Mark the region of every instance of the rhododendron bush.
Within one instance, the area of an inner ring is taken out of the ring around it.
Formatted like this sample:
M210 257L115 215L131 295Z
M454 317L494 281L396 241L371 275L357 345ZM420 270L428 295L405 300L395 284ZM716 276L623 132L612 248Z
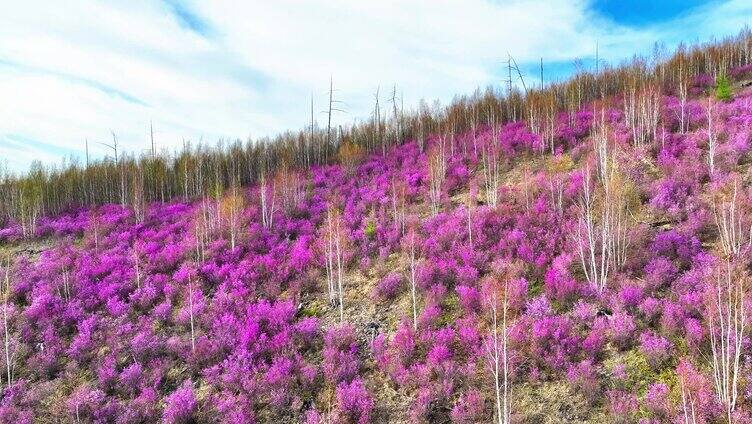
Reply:
M742 87L725 103L704 96L714 82L702 77L690 82L689 99L648 89L554 115L546 130L526 119L502 125L475 127L468 133L435 133L366 157L277 176L252 187L235 187L209 198L148 204L141 216L127 206L101 205L40 218L32 235L10 221L0 231L0 422L305 422L309 423L430 422L536 422L540 419L655 423L750 422L752 407L752 354L750 348L752 205L749 170L752 129L752 93ZM729 72L733 79L750 71Z

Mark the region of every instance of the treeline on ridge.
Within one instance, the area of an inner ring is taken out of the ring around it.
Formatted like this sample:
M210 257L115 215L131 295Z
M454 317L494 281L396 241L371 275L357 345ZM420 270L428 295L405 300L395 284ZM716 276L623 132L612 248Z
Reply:
M567 113L572 117L584 105L600 99L631 96L630 101L640 104L656 98L656 93L669 93L686 96L687 87L700 75L723 76L727 70L749 65L752 54L752 31L745 29L737 35L714 42L690 46L680 45L672 55L667 55L657 48L651 58L636 57L618 66L599 66L596 72L579 71L568 80L530 89L509 86L502 89L491 87L468 96L461 96L445 107L423 103L415 110L405 112L393 97L391 106L383 109L376 103L371 119L345 127L330 125L336 101L330 97L326 125L321 125L313 119L305 129L258 140L220 142L214 146L185 144L182 150L174 154L153 149L139 155L126 153L83 164L73 160L62 166L45 166L36 162L26 174L18 175L0 170L0 226L13 222L19 223L25 233L32 233L39 216L52 215L74 208L116 202L142 212L149 202L164 202L179 197L191 199L203 196L218 196L227 189L306 170L308 167L335 162L355 162L366 153L385 152L390 146L415 140L422 149L429 136L448 137L461 132L522 120L552 147L557 113Z

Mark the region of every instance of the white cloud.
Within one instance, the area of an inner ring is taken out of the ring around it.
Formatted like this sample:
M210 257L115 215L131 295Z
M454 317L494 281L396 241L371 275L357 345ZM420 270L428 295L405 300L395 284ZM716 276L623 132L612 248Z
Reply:
M83 139L106 141L115 130L124 149L136 151L146 148L149 122L153 120L159 146L175 149L186 139L213 142L220 138L258 137L304 126L309 118L309 96L313 94L318 110L323 109L330 75L349 113L338 117L341 123L368 117L377 85L381 87L382 101L396 82L409 108L421 99L449 101L453 97L503 80L502 63L510 52L520 64L535 64L542 56L546 62L561 62L592 55L597 40L601 47L601 56L613 61L649 50L655 40L664 40L670 46L683 39L735 33L752 15L746 2L735 0L698 10L661 25L632 30L593 14L589 1L539 1L433 0L358 2L341 0L241 2L226 0L187 3L79 1L51 3L34 0L6 5L0 19L0 157L16 170L25 170L33 159L53 161L65 154L83 154ZM92 148L95 157L107 154L105 147Z

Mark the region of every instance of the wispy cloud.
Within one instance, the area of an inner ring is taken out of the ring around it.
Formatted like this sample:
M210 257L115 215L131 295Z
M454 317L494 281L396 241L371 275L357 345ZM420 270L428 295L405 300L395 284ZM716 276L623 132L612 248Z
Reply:
M591 63L598 42L600 57L612 63L651 50L654 42L662 39L669 48L681 41L704 40L737 32L752 16L752 6L741 0L714 2L657 22L630 26L600 12L591 1L539 1L435 0L356 2L341 0L251 2L181 0L114 2L74 0L54 5L33 0L13 5L12 12L0 15L0 153L14 169L24 170L33 159L55 160L65 153L83 155L84 139L106 140L114 130L125 149L138 152L147 147L149 121L154 121L158 146L168 149L178 148L184 140L213 142L221 138L254 138L304 126L308 119L310 96L321 110L331 76L348 112L337 117L341 123L368 118L377 86L386 94L395 83L410 108L422 98L447 102L455 95L472 92L475 88L502 83L507 51L526 69L530 85L538 81L537 63L543 57L549 78L568 74L576 57ZM107 151L93 149L92 156L104 156Z
M55 77L62 80L79 84L95 89L114 97L142 106L148 106L145 102L127 93L102 83L98 81L85 78L75 75L57 71L53 69L41 69L0 59L0 67L7 67L12 68L18 72L28 75L45 75Z
M175 16L180 26L191 30L199 34L206 36L210 34L210 27L203 19L196 15L186 3L179 0L164 0L164 2Z

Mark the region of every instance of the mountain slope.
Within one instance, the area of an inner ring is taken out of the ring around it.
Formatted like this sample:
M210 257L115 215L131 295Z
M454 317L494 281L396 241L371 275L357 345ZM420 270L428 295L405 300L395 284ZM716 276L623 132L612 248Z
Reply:
M431 135L422 143L411 141L368 156L348 144L347 160L302 171L284 170L254 186L233 188L196 201L147 204L143 214L112 203L40 219L33 235L24 237L20 222L0 230L5 281L3 288L2 396L0 422L490 422L507 408L512 422L670 422L694 413L700 423L722 421L730 412L739 423L750 419L748 329L738 327L748 313L746 304L752 215L749 168L752 114L747 68L736 69L732 99L716 100L713 79L705 74L692 80L687 97L681 90L661 92L651 86L587 105L575 113L559 113L549 131L527 121ZM507 404L502 397L505 379L510 387ZM501 396L496 397L497 364ZM728 359L731 371L720 367Z

